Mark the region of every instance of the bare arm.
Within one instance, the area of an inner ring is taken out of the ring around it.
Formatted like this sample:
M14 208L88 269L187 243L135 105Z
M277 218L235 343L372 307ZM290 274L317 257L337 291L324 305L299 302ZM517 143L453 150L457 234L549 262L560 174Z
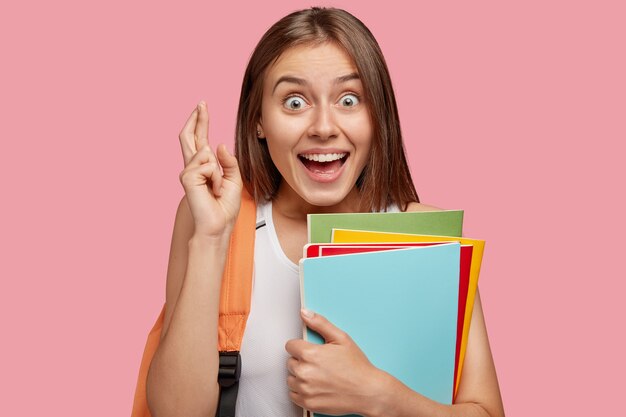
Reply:
M147 382L147 398L149 407L154 417L169 416L214 416L219 390L217 383L218 355L217 350L217 332L220 280L224 266L228 240L226 235L222 241L192 238L193 222L186 198L182 199L177 212L172 241L167 279L165 319L160 344L151 365Z
M219 390L217 378L219 360L218 351L218 321L220 286L230 237L240 206L242 183L236 158L228 153L222 144L214 154L208 143L208 115L205 103L201 103L191 115L180 134L180 138L185 166L179 177L186 193L177 210L171 246L167 276L165 317L159 346L152 361L147 378L147 402L153 417L183 416L188 417L211 417L215 415Z

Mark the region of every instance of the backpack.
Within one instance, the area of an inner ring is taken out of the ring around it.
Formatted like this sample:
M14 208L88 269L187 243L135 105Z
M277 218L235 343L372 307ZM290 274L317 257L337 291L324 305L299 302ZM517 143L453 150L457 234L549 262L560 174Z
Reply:
M219 362L218 380L220 387L219 401L215 417L234 417L241 363L239 352L250 308L256 216L256 205L251 195L244 188L242 192L241 207L230 240L221 287L218 326L218 345L220 357ZM164 305L154 325L148 335L140 367L131 417L151 417L146 398L146 384L148 371L153 357L158 347L162 331L165 309Z

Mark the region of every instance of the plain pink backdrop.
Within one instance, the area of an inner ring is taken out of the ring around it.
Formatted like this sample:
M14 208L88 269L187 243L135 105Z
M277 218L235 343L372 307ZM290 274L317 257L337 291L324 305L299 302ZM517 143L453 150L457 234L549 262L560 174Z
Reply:
M171 5L146 1L88 1L12 2L0 11L0 108L2 212L1 221L0 304L1 335L0 376L2 388L0 415L128 416L145 336L164 300L166 264L174 212L183 191L177 178L182 166L177 134L197 101L207 100L211 116L210 141L232 144L236 108L244 66L256 42L271 23L294 9L310 6L311 2L283 1L250 5L240 2L181 1ZM488 240L481 281L484 310L508 416L612 415L620 407L625 371L623 330L625 277L623 263L625 154L621 146L626 138L626 11L619 1L429 2L386 2L338 1L329 4L348 9L370 26L385 53L396 90L411 168L422 201L443 207L466 209L466 235Z

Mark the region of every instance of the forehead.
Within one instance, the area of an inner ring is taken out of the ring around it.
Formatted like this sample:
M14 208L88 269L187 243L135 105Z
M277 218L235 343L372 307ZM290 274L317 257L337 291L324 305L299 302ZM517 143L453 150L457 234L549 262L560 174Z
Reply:
M340 47L330 42L317 45L301 45L289 48L281 54L274 64L269 67L266 76L266 85L271 85L280 77L286 75L292 75L304 78L309 80L322 81L357 72L356 66L350 56Z

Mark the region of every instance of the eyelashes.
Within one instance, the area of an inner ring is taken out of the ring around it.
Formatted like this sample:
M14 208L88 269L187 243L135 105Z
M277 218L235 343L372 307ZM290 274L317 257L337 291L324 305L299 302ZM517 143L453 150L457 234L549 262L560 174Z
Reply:
M310 107L310 105L302 95L293 93L288 95L282 99L282 104L285 109L292 111L298 111L308 107ZM347 92L341 96L337 102L337 104L341 107L349 108L354 107L361 103L361 96L353 92Z
M340 98L340 103L341 103L346 107L353 107L359 104L360 100L359 96L353 93L347 93Z
M299 110L305 106L306 105L306 101L300 96L296 95L290 95L292 96L287 96L283 101L283 106L289 110L295 110L293 111Z

